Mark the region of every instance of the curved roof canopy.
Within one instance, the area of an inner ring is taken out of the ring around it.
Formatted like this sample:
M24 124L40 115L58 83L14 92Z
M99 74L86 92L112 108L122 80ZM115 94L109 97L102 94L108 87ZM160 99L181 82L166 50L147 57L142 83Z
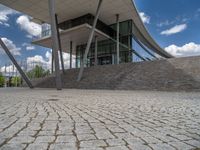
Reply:
M108 25L113 24L116 22L116 14L120 15L119 21L123 21L131 19L133 20L135 26L134 33L140 41L142 41L144 45L153 50L153 51L166 58L171 58L172 56L164 50L155 42L146 29L138 13L134 3L132 0L104 0L103 3L99 19ZM58 22L60 23L64 21L79 17L85 14L89 13L95 15L96 9L98 4L98 0L55 0L56 4L56 12L58 16ZM48 5L48 0L0 0L0 3L16 10L24 13L27 14L42 23L43 22L49 23L50 21Z

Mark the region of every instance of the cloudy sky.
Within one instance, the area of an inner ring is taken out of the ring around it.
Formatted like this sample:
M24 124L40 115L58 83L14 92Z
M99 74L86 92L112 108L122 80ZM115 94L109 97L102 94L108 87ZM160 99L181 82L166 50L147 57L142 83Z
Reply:
M200 55L200 0L134 0L140 13L140 15L148 30L154 39L158 42L160 46L173 55L179 57L189 56ZM40 35L41 31L41 27L38 25L30 21L30 18L23 14L10 9L0 5L0 34L6 44L18 60L27 60L31 61L34 60L44 62L48 64L50 61L50 50L46 48L36 46L30 44L32 39ZM4 66L9 60L0 48L0 67ZM68 59L67 54L64 58Z

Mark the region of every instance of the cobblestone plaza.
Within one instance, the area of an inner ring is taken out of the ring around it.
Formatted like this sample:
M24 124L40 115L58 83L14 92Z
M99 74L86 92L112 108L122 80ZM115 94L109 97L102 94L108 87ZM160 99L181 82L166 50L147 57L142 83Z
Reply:
M33 90L25 89L0 89L0 150L47 150L45 149L53 150L80 150L156 150L191 150L200 148L200 93L170 92L127 91L91 90L65 90L61 91L38 89Z

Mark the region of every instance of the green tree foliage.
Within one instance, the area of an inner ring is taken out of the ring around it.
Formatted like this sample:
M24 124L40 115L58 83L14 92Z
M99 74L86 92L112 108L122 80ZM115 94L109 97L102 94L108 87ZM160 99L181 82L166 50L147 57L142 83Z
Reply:
M49 75L50 73L50 71L49 70L45 71L41 66L36 65L34 69L33 69L27 73L28 77L32 79L33 78L41 78Z
M21 84L21 79L22 81L21 77L12 77L11 80L11 86L16 87L20 86Z
M5 83L5 79L3 75L2 74L1 72L0 74L0 87L3 87Z

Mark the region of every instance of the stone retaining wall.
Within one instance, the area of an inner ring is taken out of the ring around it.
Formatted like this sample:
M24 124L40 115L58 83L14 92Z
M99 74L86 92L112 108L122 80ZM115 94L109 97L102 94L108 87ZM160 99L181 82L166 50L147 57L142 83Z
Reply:
M165 60L161 60L149 62L131 63L116 65L100 66L96 67L86 68L84 74L83 78L81 82L76 81L78 74L78 69L67 70L63 76L62 74L63 83L63 87L66 88L91 89L109 89L132 90L195 90L200 89L200 57L188 57L184 58L176 58ZM55 81L54 77L48 77L44 79L39 81L34 81L35 87L48 88L55 88Z

